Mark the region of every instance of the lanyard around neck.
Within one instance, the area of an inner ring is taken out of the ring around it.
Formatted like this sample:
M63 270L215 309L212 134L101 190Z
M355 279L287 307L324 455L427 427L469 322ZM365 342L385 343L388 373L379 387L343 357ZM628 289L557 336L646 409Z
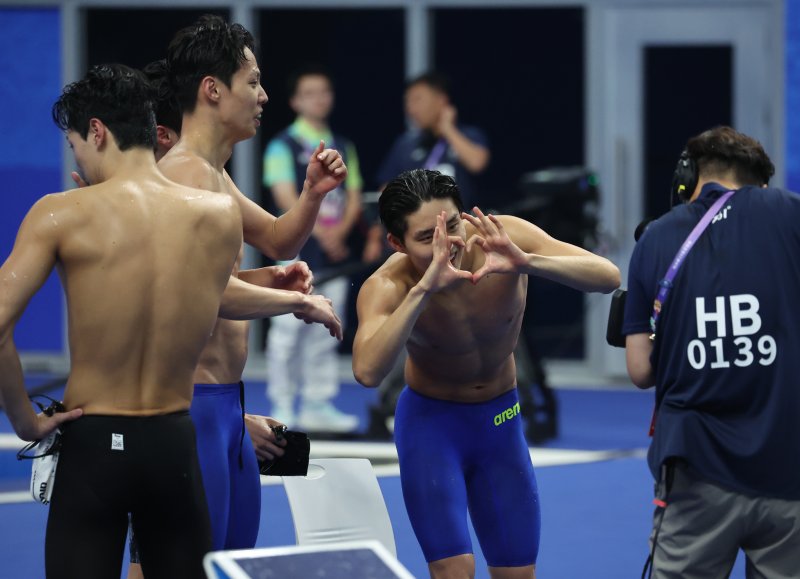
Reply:
M653 307L653 312L650 319L651 333L650 339L655 340L657 322L662 308L673 285L673 281L680 267L691 249L723 205L735 192L731 190L722 195L707 211L693 229L678 251L664 277L659 283L659 289Z
M441 138L436 142L425 162L424 167L425 169L432 170L437 166L438 166L447 148L447 143L445 139Z

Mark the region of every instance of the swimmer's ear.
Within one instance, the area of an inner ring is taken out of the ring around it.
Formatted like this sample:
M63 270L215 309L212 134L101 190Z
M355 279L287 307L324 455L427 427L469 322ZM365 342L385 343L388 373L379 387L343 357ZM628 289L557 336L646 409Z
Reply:
M89 121L89 128L87 136L87 141L91 141L94 145L98 147L102 146L106 138L106 126L99 119L92 117Z
M156 125L157 143L166 148L167 150L173 146L176 142L173 138L173 132L168 128L162 125Z
M210 101L214 102L218 102L220 97L220 93L216 78L212 76L204 76L202 79L198 90Z
M390 233L387 233L387 240L391 248L398 252L403 253L407 253L403 243L397 237Z

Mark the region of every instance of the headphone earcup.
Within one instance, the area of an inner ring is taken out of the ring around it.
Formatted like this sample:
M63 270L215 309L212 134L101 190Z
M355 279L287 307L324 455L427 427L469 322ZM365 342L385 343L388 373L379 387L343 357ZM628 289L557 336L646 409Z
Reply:
M677 196L680 201L685 203L689 201L698 183L698 177L696 164L694 160L688 156L688 152L684 150L679 159L675 170L673 176L671 189L673 196Z

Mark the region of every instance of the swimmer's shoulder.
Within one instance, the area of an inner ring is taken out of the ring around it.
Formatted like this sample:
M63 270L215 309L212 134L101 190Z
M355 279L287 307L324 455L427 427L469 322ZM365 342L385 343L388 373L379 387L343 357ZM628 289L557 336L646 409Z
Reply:
M221 192L224 178L215 167L204 158L192 152L177 150L174 146L158 163L158 168L167 179L189 187L217 192Z
M363 285L359 295L373 298L378 297L389 302L400 302L416 282L411 274L411 264L406 255L399 253L395 253L386 260L366 281Z

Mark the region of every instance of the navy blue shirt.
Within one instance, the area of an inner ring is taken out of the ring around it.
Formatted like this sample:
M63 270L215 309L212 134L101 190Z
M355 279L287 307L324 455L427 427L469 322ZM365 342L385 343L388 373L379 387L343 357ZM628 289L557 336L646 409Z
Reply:
M383 161L377 175L377 180L381 186L389 182L403 172L414 169L425 168L426 162L438 139L429 132L412 129L403 134L396 140L387 156ZM445 152L432 169L439 171L454 178L459 188L465 210L469 211L478 200L473 175L461 164L452 148L448 145ZM467 138L474 143L488 148L488 141L483 131L475 127L458 125L458 129Z
M669 457L682 457L699 477L744 494L800 500L800 195L774 188L743 187L727 201L686 257L660 314L651 360L655 372L657 413L655 433L649 452L649 465L656 478L661 464ZM631 259L623 334L650 333L650 319L659 283L689 232L725 189L714 183L705 185L696 201L676 207L649 226L636 245Z

